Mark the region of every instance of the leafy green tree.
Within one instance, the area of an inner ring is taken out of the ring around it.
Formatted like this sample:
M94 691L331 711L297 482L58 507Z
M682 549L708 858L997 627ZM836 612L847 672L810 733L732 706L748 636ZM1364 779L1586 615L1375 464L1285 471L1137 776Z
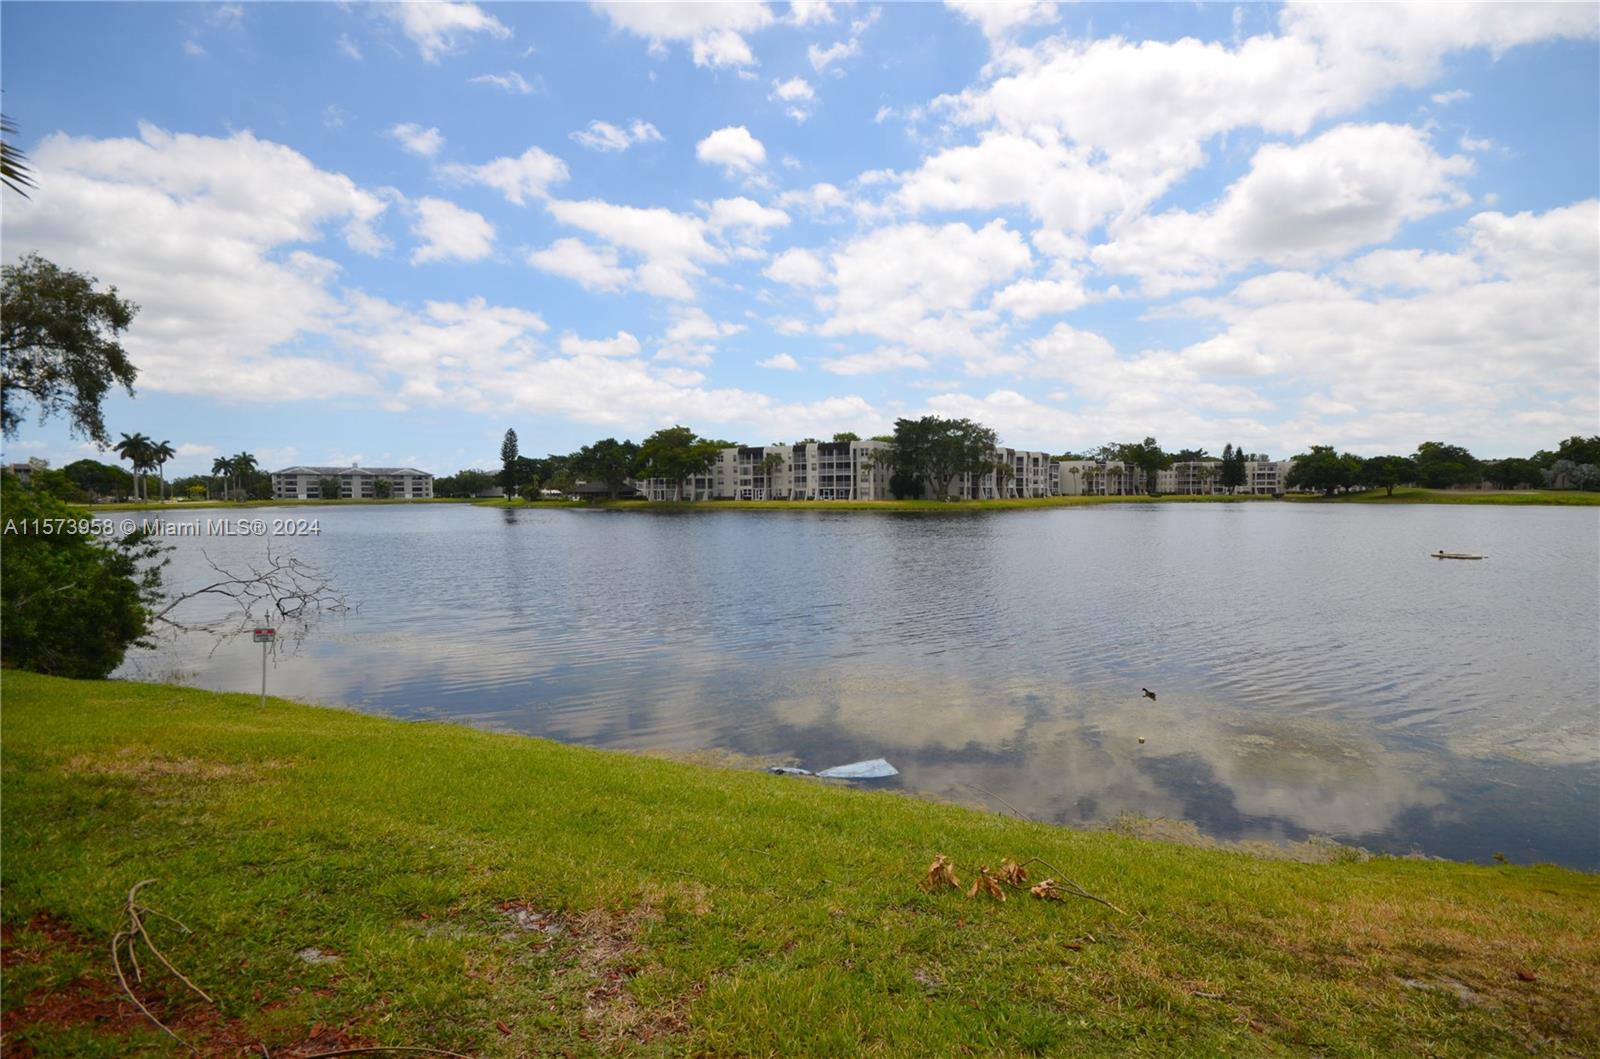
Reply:
M508 429L505 433L501 449L502 470L500 483L507 497L512 497L516 495L519 452L517 435L514 429Z
M676 425L655 432L637 447L637 463L634 470L639 476L660 478L674 485L676 500L683 500L683 484L691 477L705 473L717 458L722 447L721 443L700 438L688 427Z
M131 395L137 371L118 342L118 336L129 327L139 306L118 296L114 286L104 291L95 290L96 277L62 268L31 252L16 264L0 267L0 429L6 437L15 436L22 422L27 400L36 405L41 421L58 414L66 415L71 432L105 446L110 444L101 406L109 388L118 383Z
M1542 483L1543 479L1540 467L1532 459L1511 458L1484 463L1485 477L1500 489L1514 489L1520 486L1536 486Z
M132 476L119 467L86 458L69 464L62 468L64 474L92 498L115 497L129 495L133 487Z
M610 498L615 499L620 491L634 473L638 463L640 446L632 441L619 441L614 438L606 438L580 449L571 459L573 472L588 479L600 481L607 487Z
M1560 443L1550 462L1556 459L1565 459L1579 465L1585 464L1600 465L1600 435L1585 437L1573 435Z
M383 477L379 477L374 484L374 497L377 499L388 499L392 497L393 488L390 479Z
M1313 446L1309 453L1294 456L1295 464L1285 479L1285 486L1291 489L1305 489L1321 491L1325 496L1332 496L1336 491L1349 489L1356 482L1362 462L1360 458L1351 454L1339 455L1332 446Z
M328 476L319 478L319 497L323 499L337 499L341 497L342 487L340 479L336 476Z
M1414 458L1418 483L1429 488L1445 488L1474 485L1483 479L1482 464L1464 448L1439 442L1425 442L1420 445Z
M39 468L34 470L30 476L29 488L42 492L68 503L87 503L90 499L90 495L60 469Z
M991 469L998 438L993 430L968 419L948 419L935 416L925 416L915 420L899 418L887 447L875 455L874 462L892 469L891 490L898 498L906 494L896 489L896 477L902 490L920 480L937 499L948 498L953 480L963 472L978 478Z
M0 497L4 510L4 578L0 580L0 652L9 666L79 679L102 679L120 664L128 647L149 633L150 617L146 599L159 583L154 571L141 574L139 566L141 535L135 534L112 546L82 534L32 532L35 520L80 519L84 514L46 493L22 488L12 476L0 476Z
M1395 486L1415 480L1415 465L1409 457L1390 455L1367 458L1361 462L1361 468L1356 480L1358 484L1368 488L1384 488L1387 495L1392 496Z
M1247 471L1245 452L1241 449L1230 444L1225 445L1220 472L1220 485L1232 493L1246 484Z
M196 500L205 499L208 495L208 490L205 484L199 483L192 483L185 486L185 491L191 500ZM176 482L173 490L176 492Z
M1157 472L1171 467L1175 457L1164 452L1154 437L1146 437L1143 441L1136 443L1127 443L1116 446L1115 457L1119 462L1133 465L1139 469L1144 479L1147 493L1154 495L1157 491Z
M853 432L846 431L836 432L832 437L832 441L836 443L855 442L861 440L859 435Z

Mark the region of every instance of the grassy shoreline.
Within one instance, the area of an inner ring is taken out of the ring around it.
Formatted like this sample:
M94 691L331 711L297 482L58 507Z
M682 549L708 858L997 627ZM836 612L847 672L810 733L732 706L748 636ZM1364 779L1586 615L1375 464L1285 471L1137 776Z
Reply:
M946 502L926 500L754 501L537 501L498 498L474 501L474 506L508 508L580 507L613 510L664 511L871 511L897 513L960 513L1005 510L1032 510L1067 507L1088 507L1116 504L1216 503L1220 504L1281 502L1311 504L1333 503L1538 505L1557 506L1600 506L1600 494L1568 491L1461 492L1421 489L1397 489L1392 497L1376 491L1328 497L1292 494L1281 498L1268 495L1239 495L1079 496Z
M344 711L160 685L69 681L6 670L3 691L5 1042L43 1056L170 1055L174 1047L119 1000L107 953L129 887L151 877L143 900L195 928L190 936L152 918L151 930L175 965L213 994L215 1006L190 998L148 959L142 993L170 1025L211 1053L382 1044L446 1047L484 1057L536 1054L1183 1054L1472 1055L1600 1050L1600 878L1566 870L1379 858L1310 865L1065 829L807 780L688 765L440 724L399 722ZM929 861L948 853L966 883L978 865L1039 857L1034 876L1065 873L1130 914L1082 900L1044 903L1014 889L1006 902L918 888Z
M180 512L184 510L206 508L245 508L303 506L365 506L452 503L470 503L470 498L407 498L374 499L356 498L332 499L269 499L238 501L214 500L127 501L75 505L93 511L149 511Z

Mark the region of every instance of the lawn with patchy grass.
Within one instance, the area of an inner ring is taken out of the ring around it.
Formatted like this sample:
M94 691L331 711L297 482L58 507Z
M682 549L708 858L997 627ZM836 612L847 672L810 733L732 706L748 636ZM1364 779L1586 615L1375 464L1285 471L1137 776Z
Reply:
M1310 865L1059 828L805 779L712 768L433 724L160 685L69 681L6 670L3 682L3 1019L6 1054L79 1057L176 1054L179 1049L120 998L109 952L131 887L148 878L139 900L193 929L147 914L152 941L215 1002L194 997L143 948L137 994L202 1054L294 1056L362 1044L427 1045L485 1057L541 1054L1090 1055L1596 1055L1600 1040L1600 879L1571 870L1357 857ZM935 854L948 854L965 885L979 866L1032 859L1029 883L1066 876L1128 912L1078 898L1045 902L1007 887L1007 900L918 886Z

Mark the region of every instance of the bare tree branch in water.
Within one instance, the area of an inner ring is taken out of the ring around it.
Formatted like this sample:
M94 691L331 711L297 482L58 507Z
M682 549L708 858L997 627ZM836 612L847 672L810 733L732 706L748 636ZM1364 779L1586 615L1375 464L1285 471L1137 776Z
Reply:
M205 632L216 637L218 646L263 624L289 623L287 641L297 646L304 637L309 623L322 615L348 612L351 608L345 594L335 586L331 577L318 566L296 557L275 552L269 543L262 560L245 560L236 568L225 567L205 553L201 553L216 579L196 588L174 594L165 590L160 571L168 564L167 546L129 538L118 546L129 548L142 560L154 563L146 568L145 586L151 625L164 627L175 632ZM201 600L226 601L230 605L222 616L194 620L183 613ZM278 653L278 642L273 642L272 653Z

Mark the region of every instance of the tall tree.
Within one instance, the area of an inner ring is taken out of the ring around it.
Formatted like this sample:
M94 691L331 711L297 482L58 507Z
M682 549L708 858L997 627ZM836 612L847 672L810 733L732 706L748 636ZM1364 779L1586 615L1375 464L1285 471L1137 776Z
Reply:
M93 498L127 496L132 486L131 476L119 467L85 458L67 465L61 469L66 476Z
M1371 488L1384 488L1387 495L1392 496L1394 488L1398 485L1412 481L1415 477L1415 466L1410 458L1396 455L1370 457L1362 462L1357 480L1359 484Z
M223 500L227 499L228 490L231 485L232 468L230 459L226 457L215 457L211 469L212 476L223 478Z
M1172 466L1173 457L1163 451L1154 437L1145 437L1142 442L1122 444L1116 447L1116 458L1122 462L1133 465L1139 469L1145 481L1146 491L1151 494L1157 493L1157 473Z
M948 498L953 480L962 473L980 477L991 469L998 438L993 430L968 419L947 419L935 416L925 416L915 420L901 418L896 421L894 436L874 462L892 469L902 481L921 479L937 499Z
M683 500L683 485L691 477L705 473L716 459L722 447L720 443L698 437L692 429L679 425L655 431L637 449L638 476L660 478L674 485L676 499Z
M786 461L782 453L766 453L760 463L765 483L765 489L766 499L775 499L774 494L773 479L776 472L783 467Z
M1346 490L1357 481L1363 462L1360 458L1351 454L1339 455L1332 446L1312 446L1310 453L1294 456L1295 463L1283 482L1288 488L1320 490L1326 496L1332 496L1337 490Z
M123 433L120 441L113 446L114 450L133 467L134 479L134 494L136 500L147 498L142 488L144 472L150 467L153 456L154 444L151 438L141 433L131 435Z
M58 414L66 415L71 431L104 447L110 444L101 406L112 384L120 384L130 395L137 372L117 340L138 311L137 305L119 297L114 286L104 291L95 290L96 278L55 265L32 252L15 264L0 267L0 432L14 437L24 418L24 402L32 400L42 421Z
M244 494L244 498L248 500L250 487L247 483L248 478L256 474L259 465L256 457L246 451L233 456L230 462L234 473L237 478L240 492Z
M175 450L169 441L153 442L150 455L159 477L159 497L163 502L166 498L166 490L164 476L164 464L175 456Z
M517 435L514 429L508 429L505 434L501 448L502 469L501 482L507 498L516 497L517 476L519 452Z
M597 480L606 485L610 498L614 500L627 481L635 472L638 461L640 447L632 441L619 441L614 438L606 438L584 447L570 458L574 471L586 478Z
M860 441L860 435L849 431L843 431L837 432L832 436L832 441L837 443Z
M1420 444L1414 458L1418 483L1429 488L1445 488L1478 484L1483 478L1481 462L1463 447L1432 441Z

